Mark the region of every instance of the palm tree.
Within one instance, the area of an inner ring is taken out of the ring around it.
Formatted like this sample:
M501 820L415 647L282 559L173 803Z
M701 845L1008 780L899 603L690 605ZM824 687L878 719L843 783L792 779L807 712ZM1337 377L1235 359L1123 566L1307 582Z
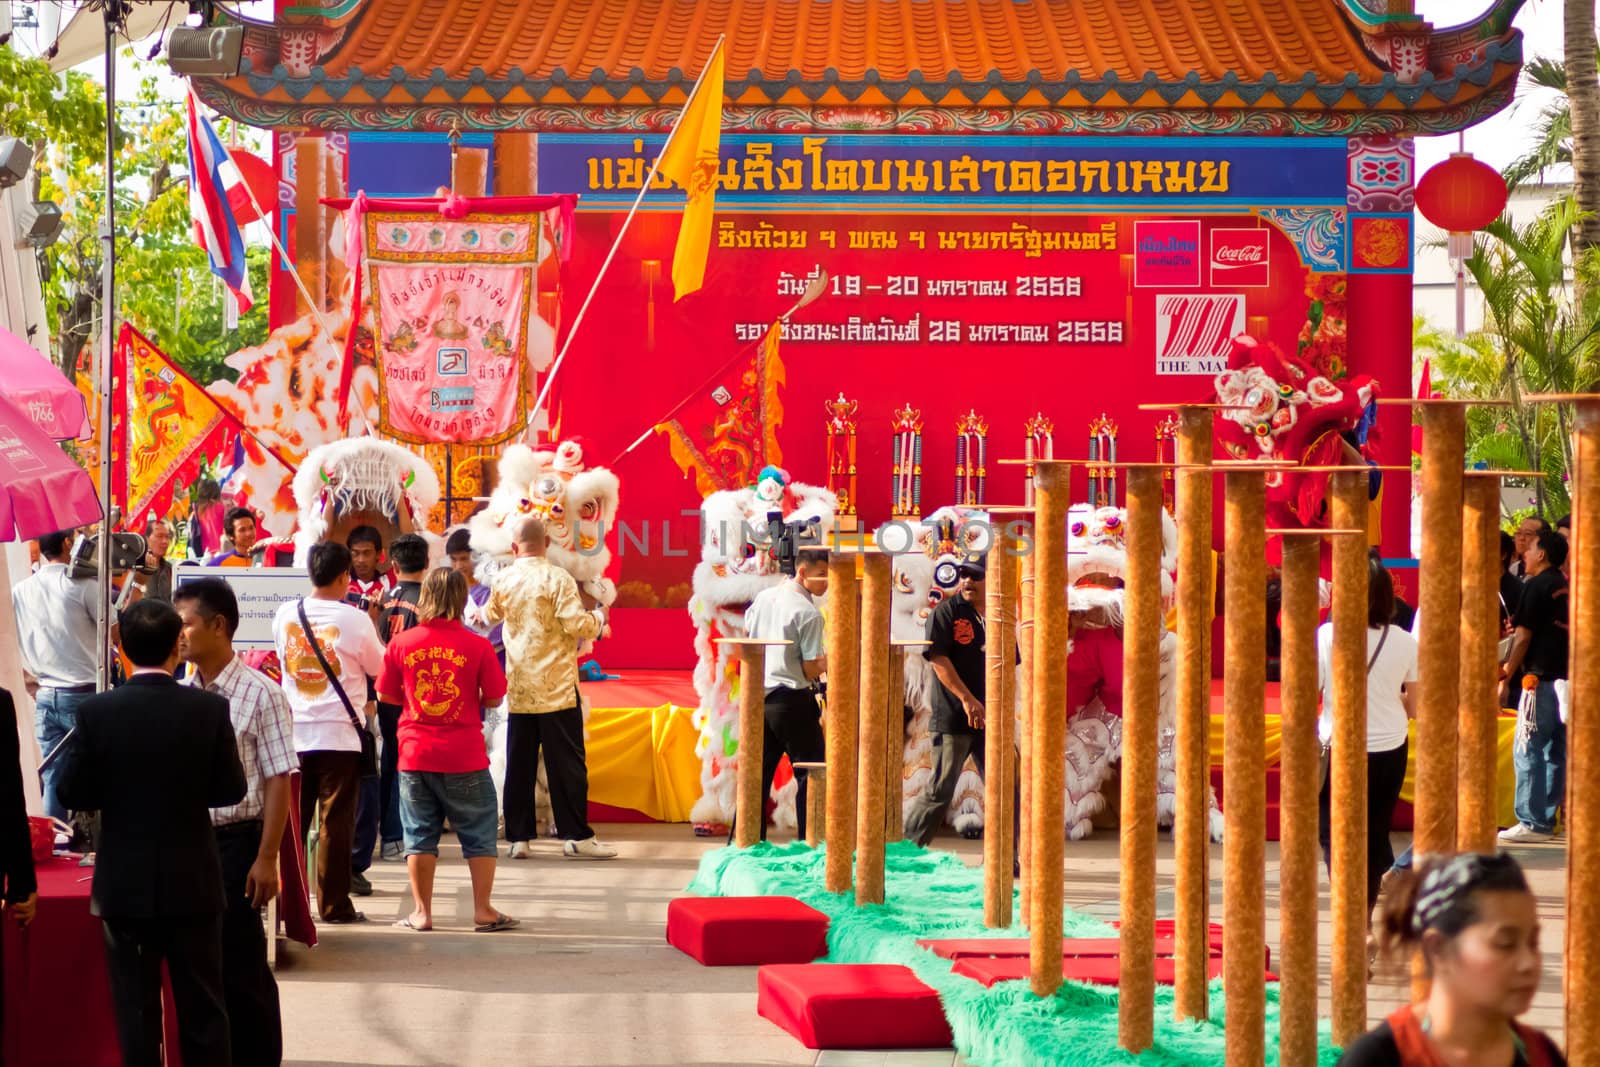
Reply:
M1564 0L1564 51L1566 66L1575 196L1580 213L1577 222L1577 247L1587 251L1600 249L1600 57L1597 52L1595 0Z
M1572 464L1570 436L1571 412L1565 405L1530 406L1521 399L1527 393L1590 391L1600 380L1600 365L1590 355L1600 331L1600 290L1584 285L1567 285L1567 246L1583 216L1570 196L1554 203L1535 219L1519 228L1503 217L1485 228L1465 266L1484 297L1484 328L1460 343L1421 329L1416 335L1416 348L1433 354L1435 375L1450 395L1507 401L1510 406L1474 411L1468 420L1469 459L1502 468L1538 470L1547 476L1534 487L1542 514L1567 503L1564 479ZM1579 255L1576 274L1586 282L1594 277L1595 254Z
M1567 96L1567 71L1563 62L1545 57L1535 57L1524 65L1523 76L1525 86L1553 90L1562 94L1541 111L1533 126L1537 134L1537 142L1529 152L1512 163L1503 173L1509 189L1514 189L1531 180L1542 180L1545 173L1554 166L1572 163L1572 139L1570 105Z

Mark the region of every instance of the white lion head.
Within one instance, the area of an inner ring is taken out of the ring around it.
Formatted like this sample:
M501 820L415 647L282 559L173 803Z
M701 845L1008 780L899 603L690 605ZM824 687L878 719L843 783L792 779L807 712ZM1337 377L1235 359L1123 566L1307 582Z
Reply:
M838 502L834 494L825 488L792 482L785 471L771 465L763 469L755 487L714 492L704 499L701 511L701 561L694 572L695 597L702 609L746 603L765 588L781 580L777 562L772 556L768 516L776 511L786 523L800 522L816 532L819 544L831 531Z
M439 500L441 486L431 465L423 458L398 445L367 437L330 442L312 449L298 469L293 482L299 517L295 558L303 564L313 544L326 539L340 540L358 524L377 526L387 545L400 531L400 509L405 508L411 529L425 534L429 513Z
M603 576L612 558L606 540L617 515L619 480L609 469L587 466L582 440L573 438L539 451L518 443L507 448L499 463L499 480L486 508L469 522L473 552L485 561L488 573L510 561L512 543L522 522L532 516L544 520L549 538L549 560L569 572L593 598L606 605L615 599L615 589Z
M1111 606L1120 617L1123 585L1127 569L1127 513L1125 509L1107 506L1095 508L1086 503L1070 507L1068 519L1068 561L1069 603L1074 611L1097 606ZM1177 563L1177 528L1172 516L1163 508L1161 514L1163 544L1161 564L1163 605L1170 606L1175 589L1174 577Z

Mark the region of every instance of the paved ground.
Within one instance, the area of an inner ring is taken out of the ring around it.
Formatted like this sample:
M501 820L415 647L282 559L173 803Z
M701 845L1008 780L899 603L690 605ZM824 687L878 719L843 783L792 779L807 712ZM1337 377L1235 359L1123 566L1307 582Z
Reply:
M363 927L323 928L318 949L289 946L279 958L287 1063L299 1067L494 1065L695 1065L814 1064L831 1067L949 1067L953 1053L812 1053L756 1013L753 968L704 968L664 944L666 903L689 882L701 853L717 844L693 837L686 826L622 825L601 828L601 836L620 845L623 858L609 862L567 862L545 841L532 861L499 863L496 903L524 921L515 932L473 935L466 867L448 842L438 875L436 930L422 935L387 925L410 910L403 865L380 863L371 872L376 894L360 903L373 922ZM1546 981L1528 1021L1559 1032L1561 1021L1560 949L1564 932L1564 853L1558 845L1523 850L1545 917ZM1115 916L1117 865L1115 835L1105 833L1068 849L1067 904L1097 914ZM1371 989L1370 1011L1374 1021L1400 1003L1406 986L1398 973L1380 973ZM1276 847L1268 843L1269 942L1276 953ZM1160 885L1171 886L1171 842L1164 834L1158 851ZM980 843L940 838L972 864L981 857ZM1170 914L1170 889L1160 895L1159 914ZM1214 850L1212 873L1221 878L1221 848ZM1326 899L1324 895L1323 972L1326 977ZM1220 883L1212 908L1220 916Z

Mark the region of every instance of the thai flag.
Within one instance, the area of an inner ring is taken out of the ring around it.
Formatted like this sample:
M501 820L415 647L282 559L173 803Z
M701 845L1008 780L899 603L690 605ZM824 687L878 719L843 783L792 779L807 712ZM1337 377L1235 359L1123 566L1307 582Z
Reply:
M222 167L228 155L214 128L197 110L194 95L188 96L188 159L190 171L190 210L198 244L206 251L212 272L222 279L234 296L240 311L248 311L253 305L241 228L229 203Z
M246 457L243 432L236 432L233 437L233 443L229 467L219 476L219 483L224 494L233 493L235 495L243 489L245 474Z

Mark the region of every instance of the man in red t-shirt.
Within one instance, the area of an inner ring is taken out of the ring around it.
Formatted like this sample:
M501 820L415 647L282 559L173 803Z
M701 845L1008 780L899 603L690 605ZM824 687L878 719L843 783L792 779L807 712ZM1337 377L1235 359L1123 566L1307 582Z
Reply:
M431 570L422 583L416 625L390 640L378 684L379 700L403 707L398 728L401 820L415 910L395 925L419 931L432 929L431 899L443 820L448 816L468 863L473 890L475 931L494 932L518 926L518 920L499 912L490 902L496 862L497 803L481 729L481 709L504 699L507 680L488 640L465 627L461 621L469 593L464 577L447 567Z

